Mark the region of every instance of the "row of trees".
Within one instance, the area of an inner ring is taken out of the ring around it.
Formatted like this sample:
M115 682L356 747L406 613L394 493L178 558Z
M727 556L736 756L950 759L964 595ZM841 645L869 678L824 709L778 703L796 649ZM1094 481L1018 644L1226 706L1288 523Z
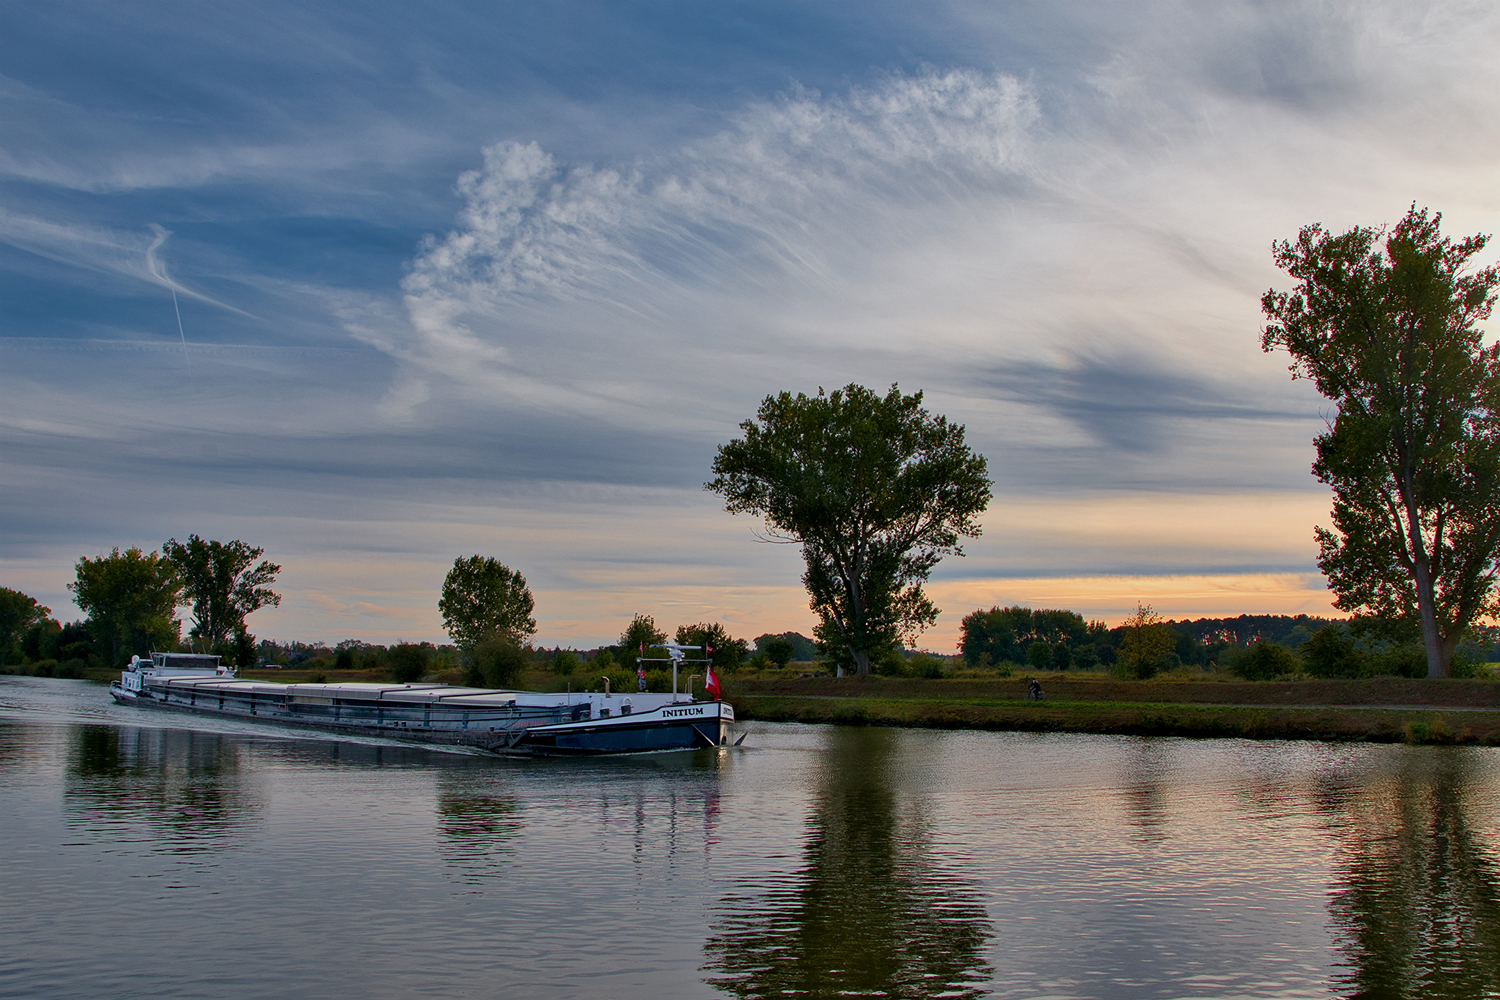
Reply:
M85 617L81 622L64 625L51 617L51 610L17 591L0 588L0 664L15 659L92 659L110 666L122 665L131 656L178 649L182 639L177 608L186 607L190 613L189 644L193 649L218 653L244 666L255 662L255 643L246 626L246 617L258 609L279 604L281 597L270 588L281 568L260 558L264 550L238 540L227 542L205 540L194 534L184 543L171 538L158 553L135 547L77 561L74 581L67 586Z
M1164 620L1147 605L1114 628L1068 611L1038 610L1014 606L975 611L964 617L960 650L969 667L1052 669L1106 669L1125 677L1149 678L1161 670L1182 666L1225 669L1255 680L1303 673L1325 678L1352 678L1382 675L1426 676L1425 651L1409 634L1372 615L1344 621L1310 616L1244 615L1229 619ZM1457 648L1449 668L1455 676L1474 676L1487 671L1487 663L1500 657L1500 628L1476 627Z
M1336 236L1315 225L1272 247L1275 262L1298 282L1293 290L1265 292L1262 347L1290 353L1294 378L1309 378L1337 407L1337 417L1316 443L1315 475L1333 488L1335 530L1315 528L1321 566L1338 607L1392 635L1421 640L1429 677L1449 676L1455 652L1478 619L1500 616L1494 590L1500 539L1500 345L1485 346L1479 324L1490 316L1500 279L1500 267L1469 268L1489 238L1475 235L1456 243L1440 234L1441 216L1413 206L1393 229L1358 227ZM900 643L911 643L939 614L921 587L941 557L962 554L958 540L979 535L978 519L992 496L985 460L964 445L964 428L921 408L922 394L902 395L894 385L884 397L856 384L828 393L767 396L739 438L720 446L706 488L723 496L728 511L761 516L769 540L800 544L820 651L863 674ZM1070 655L1087 623L1068 622L1069 637L1031 636L993 608L995 638L983 654L1010 657L1017 642ZM1136 621L1133 635L1154 637L1154 623Z

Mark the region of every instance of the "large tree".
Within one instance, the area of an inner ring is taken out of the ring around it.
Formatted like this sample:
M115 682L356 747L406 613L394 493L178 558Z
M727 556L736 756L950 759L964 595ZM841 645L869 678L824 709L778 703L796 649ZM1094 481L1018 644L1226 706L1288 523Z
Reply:
M459 648L470 654L488 635L504 636L519 647L535 633L536 623L532 616L534 601L523 576L493 558L475 555L456 559L443 584L439 604L445 628Z
M245 617L262 607L279 605L281 597L269 588L282 567L268 561L254 562L264 553L262 549L237 540L226 543L205 540L193 533L185 544L170 539L163 547L163 554L177 570L182 585L181 602L191 608L192 620L190 635L201 640L210 652L233 637L247 636Z
M939 614L921 587L942 555L962 555L958 539L980 534L978 519L992 496L985 459L964 444L964 428L921 408L922 394L903 395L894 384L885 396L853 384L830 393L767 396L754 419L740 424L745 436L719 447L708 489L723 496L729 512L760 514L774 538L801 544L806 570L803 578L820 621L817 634L821 647L866 675L872 659L902 640L912 642Z
M159 649L176 649L180 626L174 614L182 587L175 565L155 552L145 553L133 546L122 553L118 548L95 559L81 558L76 567L76 581L68 585L74 596L74 603L87 615L86 624L100 651L108 648L113 663L118 664L132 654L144 654Z
M1478 322L1489 316L1500 277L1495 266L1469 271L1469 262L1488 242L1480 235L1456 243L1439 235L1441 217L1413 207L1393 229L1360 227L1336 236L1315 225L1302 228L1297 241L1273 244L1273 257L1299 284L1292 292L1266 292L1263 349L1285 348L1292 356L1292 376L1309 378L1337 407L1336 419L1316 440L1315 475L1333 488L1335 532L1318 527L1319 561L1341 610L1376 616L1407 627L1422 639L1430 677L1448 676L1453 651L1476 618L1497 611L1492 594L1500 536L1500 350L1484 347Z
M12 652L28 630L50 618L51 609L41 605L33 598L21 592L8 588L0 587L0 665L8 663Z

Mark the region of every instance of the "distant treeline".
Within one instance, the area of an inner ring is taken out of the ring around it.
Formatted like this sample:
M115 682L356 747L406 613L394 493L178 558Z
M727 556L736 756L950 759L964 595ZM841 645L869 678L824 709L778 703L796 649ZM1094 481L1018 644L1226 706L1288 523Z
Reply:
M1022 666L1034 669L1117 669L1128 653L1131 677L1182 667L1223 668L1257 679L1305 673L1329 678L1383 675L1426 677L1426 657L1416 638L1379 619L1357 618L1349 621L1304 615L1254 615L1174 621L1140 615L1135 622L1113 628L1070 611L1015 606L976 610L963 618L960 651L970 668L992 667L1004 672ZM1474 675L1484 663L1500 661L1500 627L1474 627L1456 655L1455 676ZM1143 664L1141 649L1155 649ZM1153 642L1142 642L1142 633L1151 633Z

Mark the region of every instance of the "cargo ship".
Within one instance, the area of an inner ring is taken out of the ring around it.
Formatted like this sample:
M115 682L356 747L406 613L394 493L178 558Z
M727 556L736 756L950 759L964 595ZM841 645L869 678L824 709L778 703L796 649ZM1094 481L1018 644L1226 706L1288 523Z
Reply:
M673 693L611 692L606 679L603 692L544 693L454 686L435 683L288 683L241 679L215 656L155 652L148 658L134 657L109 690L117 703L340 733L463 746L503 755L557 756L611 754L710 748L730 745L734 708L720 700L701 700L677 691L677 668L694 647L666 646L673 665Z

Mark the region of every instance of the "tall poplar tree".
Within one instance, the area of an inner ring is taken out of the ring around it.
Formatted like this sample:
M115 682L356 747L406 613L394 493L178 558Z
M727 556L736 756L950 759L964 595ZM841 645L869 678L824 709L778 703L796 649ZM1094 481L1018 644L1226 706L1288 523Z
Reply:
M1493 591L1500 536L1500 347L1484 347L1478 323L1490 315L1500 277L1496 267L1467 270L1488 239L1477 235L1456 243L1439 235L1441 217L1413 207L1393 229L1357 227L1336 237L1318 225L1303 227L1296 241L1273 244L1274 261L1299 283L1292 292L1268 291L1263 298L1265 351L1282 348L1291 353L1293 378L1309 378L1339 409L1327 432L1316 437L1315 475L1333 488L1335 532L1318 527L1319 562L1341 610L1384 618L1421 635L1430 677L1448 677L1454 649L1477 617L1497 612Z

